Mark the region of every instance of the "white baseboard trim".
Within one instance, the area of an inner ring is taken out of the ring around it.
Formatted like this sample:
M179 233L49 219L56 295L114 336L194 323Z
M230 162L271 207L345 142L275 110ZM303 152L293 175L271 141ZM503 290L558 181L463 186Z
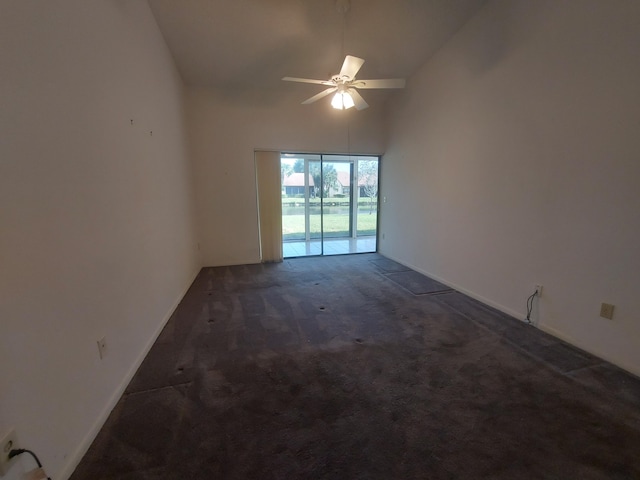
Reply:
M129 369L120 383L103 408L98 417L77 448L68 458L67 462L59 473L53 477L59 479L68 480L73 473L95 439L114 408L122 396L127 387L140 366L156 341L163 329L185 295L197 276L201 268L199 266L197 270L192 276L186 287L180 293L153 333L145 346Z
M425 270L393 257L385 253L381 252L379 253L392 260L427 276L460 292L484 304L492 307L519 320L524 321L526 314L522 312L518 312L502 305L465 288L431 273Z
M430 277L464 294L515 318L518 320L524 321L526 314L522 312L517 312L471 291L439 277L429 272L395 258L383 252L378 252L382 255L396 262ZM556 329L547 325L543 323L536 323L535 327L565 342L600 358L632 374L640 377L640 370L632 365L629 365L597 350L583 345L571 337Z
M608 355L594 349L586 348L569 336L558 330L552 327L543 324L538 327L543 331L561 340L587 352L590 353L607 362L617 366L622 369L636 376L640 377L640 371L638 368L615 359Z

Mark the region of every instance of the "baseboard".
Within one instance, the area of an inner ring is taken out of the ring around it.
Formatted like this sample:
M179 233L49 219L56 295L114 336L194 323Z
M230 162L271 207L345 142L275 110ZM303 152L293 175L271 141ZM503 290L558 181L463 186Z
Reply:
M439 277L425 270L402 261L382 252L379 253L396 262L430 277L464 294L515 318L524 321L525 315L523 312L517 312L502 305ZM640 377L640 370L608 355L589 347L586 347L571 337L554 328L542 323L537 323L535 326L541 330L567 343L585 351L605 361L617 366L633 375Z
M635 376L640 377L640 371L638 368L615 359L608 355L594 349L586 348L576 341L571 337L552 327L543 324L538 327L543 331L563 341L587 352L601 359L618 367Z
M140 366L159 336L166 324L196 278L200 270L199 266L198 269L192 276L186 287L180 293L151 336L147 343L110 398L96 420L75 451L69 456L66 464L58 474L53 477L57 479L67 480L73 473L93 442L127 387Z
M380 252L380 254L398 263L427 276L464 294L484 304L492 307L516 319L524 321L526 314L522 312L518 312L491 300L465 288L440 277L418 267L402 261L391 256L385 253Z

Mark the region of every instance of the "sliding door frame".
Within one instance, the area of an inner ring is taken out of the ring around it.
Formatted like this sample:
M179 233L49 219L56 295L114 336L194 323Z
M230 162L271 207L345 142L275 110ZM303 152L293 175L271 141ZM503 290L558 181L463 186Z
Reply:
M314 189L318 190L320 197L320 253L306 256L325 256L325 246L324 215L326 200L324 193L325 187L324 183L325 179L324 172L325 163L345 163L349 165L349 220L348 235L340 238L358 239L358 200L360 196L360 188L358 179L359 169L359 162L366 158L377 159L377 196L376 201L375 252L377 252L379 243L380 203L380 176L382 159L381 155L360 154L308 153L289 151L281 151L281 158L285 156L295 156L304 161L303 175L304 179L305 230L304 237L305 242L312 241L311 219L310 185L309 181L310 171L310 162L319 162L321 183L318 187L314 181ZM317 159L307 157L318 157ZM361 252L365 253L374 253L372 252Z

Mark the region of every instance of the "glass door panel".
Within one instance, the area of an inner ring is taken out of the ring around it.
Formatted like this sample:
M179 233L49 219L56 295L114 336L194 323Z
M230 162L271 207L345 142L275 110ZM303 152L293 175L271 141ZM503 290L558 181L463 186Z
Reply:
M305 231L304 227L305 213L305 188L303 172L295 172L298 159L286 157L281 157L281 180L282 210L283 242L301 241L305 241Z
M323 229L323 254L330 255L349 253L349 242L352 235L352 205L351 198L353 191L353 164L348 160L326 160L331 156L323 156L322 169L322 207Z
M358 197L357 222L357 237L375 237L377 232L378 194L378 159L374 157L369 158L359 159L357 163L358 175L358 188L357 193Z
M309 255L322 255L322 233L323 229L322 224L322 210L320 193L321 185L321 170L322 164L320 159L310 158L307 162L306 167L309 180L312 186L310 189L309 208L307 218L308 244L306 250Z

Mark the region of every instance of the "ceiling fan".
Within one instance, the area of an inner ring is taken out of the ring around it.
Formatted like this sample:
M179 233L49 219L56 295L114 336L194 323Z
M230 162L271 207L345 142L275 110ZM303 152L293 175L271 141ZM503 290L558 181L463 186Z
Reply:
M333 98L331 103L334 108L339 109L347 109L354 106L358 110L366 109L369 106L357 90L358 89L374 89L405 88L405 79L390 79L356 80L356 75L364 63L364 59L349 55L347 55L342 66L340 73L333 76L329 81L291 77L283 77L282 80L287 81L316 84L329 86L329 88L306 100L301 104L310 104L319 100L335 92L337 93Z

